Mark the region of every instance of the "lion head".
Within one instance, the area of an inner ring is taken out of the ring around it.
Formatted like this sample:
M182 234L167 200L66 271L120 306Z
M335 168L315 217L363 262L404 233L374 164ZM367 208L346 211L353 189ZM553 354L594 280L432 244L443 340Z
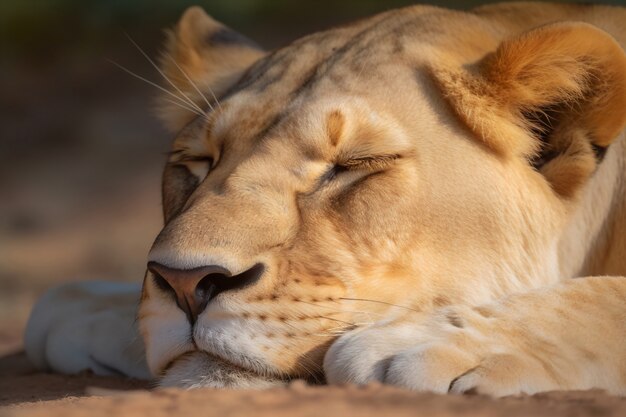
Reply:
M423 6L386 13L346 26L307 36L269 54L196 8L190 8L170 34L161 66L174 85L173 93L189 97L182 107L165 101L163 119L177 132L163 177L164 226L150 251L140 310L140 324L152 372L175 382L246 386L246 381L274 381L297 377L321 378L324 355L337 336L361 325L392 317L396 310L424 311L453 303L477 303L522 289L546 284L581 268L585 255L565 265L559 252L561 237L607 147L624 127L626 99L626 57L617 42L603 31L585 23L557 23L525 31L487 29L482 18Z

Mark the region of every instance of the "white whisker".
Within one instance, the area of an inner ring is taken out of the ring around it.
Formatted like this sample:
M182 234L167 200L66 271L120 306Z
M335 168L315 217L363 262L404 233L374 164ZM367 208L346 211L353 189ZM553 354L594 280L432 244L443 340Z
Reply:
M204 111L195 103L179 88L173 83L159 67L140 46L132 39L128 33L125 34L129 40L139 51L158 72L173 88L185 98L186 98L189 104L200 112L202 113Z
M343 313L348 314L360 314L367 315L384 316L384 314L370 311L350 310L334 308L332 307L305 301L301 300L299 302L328 310L332 312L339 313L339 314Z
M164 93L176 99L181 106L185 105L186 106L190 105L184 100L183 100L178 96L170 91L155 83L139 75L124 67L116 62L109 59L108 61L122 70L127 73L140 80L145 82L150 85L158 89ZM197 114L203 116L207 116L205 114L198 111L194 108L186 107L185 108L190 110Z
M183 69L170 54L166 54L167 56L171 61L185 77L197 92L203 99L211 110L215 110L211 104L204 94L202 93L194 82Z
M346 298L342 297L338 299L349 301L356 301L369 302L387 305L390 306L404 309L420 313L421 311L409 307L398 305L384 301L367 299L355 298Z
M192 108L185 104L171 100L167 98L162 98L162 100L166 101L183 109L194 113L202 117L205 117L208 121L208 119L205 114L199 113L196 109Z
M331 317L323 316L318 316L323 319L345 324L351 326L356 326L356 324L354 323L338 319L335 319Z
M203 84L206 86L215 102L220 109L221 111L222 109L222 108L221 104L217 98L215 94L211 88L206 81Z

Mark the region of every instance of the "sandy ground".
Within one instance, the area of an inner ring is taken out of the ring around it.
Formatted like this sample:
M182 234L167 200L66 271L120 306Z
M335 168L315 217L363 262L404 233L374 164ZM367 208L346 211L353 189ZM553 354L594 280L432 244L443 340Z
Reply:
M0 416L26 416L69 417L87 415L91 417L108 416L154 417L165 416L266 416L270 417L295 416L302 417L326 415L331 416L463 416L557 416L626 416L626 399L609 396L601 392L550 393L526 397L514 397L496 400L481 396L444 396L415 393L382 385L333 387L323 386L307 386L301 381L292 382L288 387L261 391L243 391L202 389L187 391L172 389L152 389L150 382L88 375L69 376L41 373L34 370L22 353L6 355L0 359Z

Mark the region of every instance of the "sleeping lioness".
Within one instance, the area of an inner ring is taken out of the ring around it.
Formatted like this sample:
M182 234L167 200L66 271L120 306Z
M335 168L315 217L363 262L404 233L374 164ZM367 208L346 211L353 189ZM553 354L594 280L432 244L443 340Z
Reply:
M296 378L332 383L379 381L417 390L460 393L469 391L495 395L596 388L626 395L626 277L626 146L626 8L524 3L507 3L461 12L420 5L393 11L299 39L288 46L268 53L194 7L186 11L167 42L161 68L174 85L164 97L163 118L177 132L163 178L164 226L150 251L143 287L100 282L73 284L49 291L34 309L26 333L27 355L41 368L70 373L89 368L96 373L158 378L163 386L268 387Z

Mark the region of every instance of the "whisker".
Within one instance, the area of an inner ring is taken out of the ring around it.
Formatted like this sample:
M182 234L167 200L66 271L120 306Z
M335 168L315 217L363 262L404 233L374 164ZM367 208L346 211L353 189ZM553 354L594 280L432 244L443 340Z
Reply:
M128 33L124 33L129 40L148 61L158 72L173 88L185 98L187 99L188 103L202 113L202 109L195 103L182 91L171 81L159 67L140 46L132 39Z
M323 330L324 334L331 335L343 334L350 331L350 329L346 329L345 326L341 326L343 327L336 327L325 329Z
M199 89L196 84L180 66L176 61L170 54L166 54L167 56L171 61L185 77L197 92L203 99L211 110L215 110L209 101L206 97Z
M318 375L323 373L322 365L314 361L310 358L305 355L299 356L300 365L308 376L313 378L319 383ZM280 341L279 343L285 348L289 349L295 347L294 343L287 341ZM307 340L310 338L297 337L296 335L294 339L300 339Z
M186 110L190 111L199 116L205 116L204 114L200 113L196 110L193 108L183 104L167 98L162 98L162 100L166 101L179 107ZM208 121L208 117L204 117L207 119Z
M370 314L378 316L384 316L384 314L380 313L367 311L351 310L338 309L331 307L318 304L301 300L298 302L311 305L317 307L322 308L338 313L362 314L366 315L370 315Z
M223 109L213 90L211 88L206 81L203 84L206 86L215 102L220 109L220 110L224 110Z
M346 324L350 326L356 326L356 324L354 323L349 322L338 319L330 318L332 317L323 316L319 316L319 317L324 319L333 321Z
M325 331L321 333L313 333L312 336L327 338L330 336L340 336L349 332L352 329L344 329L342 330L333 330Z
M319 379L319 375L323 373L322 365L315 362L311 359L305 356L301 358L301 365L308 374L308 376L314 379L317 384L321 382Z
M365 321L363 322L358 322L352 323L354 327L358 327L368 325L374 324L374 322L372 321ZM352 329L340 326L338 326L330 329L328 330L338 329L336 330L348 331L352 330Z
M188 106L188 103L175 94L170 91L151 81L145 78L124 67L116 62L112 60L108 59L108 61L120 69L134 77L150 85L167 94L177 100L182 105ZM193 109L194 113L199 115L206 116L204 113L199 113L197 110Z
M366 60L363 60L363 62L355 78L355 80L360 81L360 78L364 69L366 65Z
M384 301L367 299L357 298L347 298L341 297L338 299L349 301L359 301L376 303L404 309L420 313L422 312L419 310L404 306L398 305Z

